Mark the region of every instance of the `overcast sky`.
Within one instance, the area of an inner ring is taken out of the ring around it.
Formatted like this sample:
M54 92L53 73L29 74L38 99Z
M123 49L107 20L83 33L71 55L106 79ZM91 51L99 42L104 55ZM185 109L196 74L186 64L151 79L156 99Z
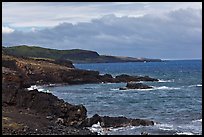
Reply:
M125 56L170 59L202 59L202 3L200 2L146 2L64 2L46 2L42 3L36 2L7 2L9 3L3 2L2 7L2 44L5 46L21 45L22 44L39 46L48 48L63 49L73 49L77 48L97 51L99 54Z

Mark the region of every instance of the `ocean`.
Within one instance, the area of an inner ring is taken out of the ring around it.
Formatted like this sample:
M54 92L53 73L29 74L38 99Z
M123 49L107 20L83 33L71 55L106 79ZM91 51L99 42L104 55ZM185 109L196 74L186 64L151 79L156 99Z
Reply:
M146 84L153 87L153 89L133 90L119 90L120 87L124 87L127 83L112 83L90 84L66 86L38 87L41 91L50 92L62 99L72 104L83 104L87 109L88 118L97 113L102 116L124 116L128 118L138 118L152 120L158 123L153 126L146 126L132 127L134 126L119 128L111 128L103 134L116 135L139 135L143 132L146 132L152 135L182 135L180 134L193 135L202 134L202 60L168 60L170 61L158 62L148 62L144 63L140 62L120 63L111 63L89 64L74 64L76 68L91 70L96 70L100 72L100 74L110 74L114 76L122 74L148 76L159 79L159 82L143 82Z

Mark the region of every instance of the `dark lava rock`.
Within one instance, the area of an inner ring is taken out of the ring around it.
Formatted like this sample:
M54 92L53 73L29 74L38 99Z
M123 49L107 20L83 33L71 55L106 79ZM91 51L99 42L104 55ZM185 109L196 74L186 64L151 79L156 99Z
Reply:
M152 88L152 87L142 83L130 82L128 82L126 86L127 87L118 88L121 90L134 89L148 89Z
M153 88L147 85L142 83L128 82L126 86L127 88L132 89L146 89Z
M115 79L111 76L113 75L107 74L103 74L105 75L100 75L99 78L101 81L102 82L108 83L106 82L114 83L115 81Z
M62 118L64 121L63 125L70 126L80 126L83 121L87 118L87 112L86 108L82 105L73 105L63 101L62 99L59 99L55 96L50 93L39 92L36 90L28 91L21 89L14 90L12 89L7 89L9 90L4 89L2 92L2 104L5 105L9 105L19 107L17 108L31 109L36 111L36 113L40 113L42 114L51 116L55 118Z
M101 126L106 128L109 127L124 127L132 125L133 126L138 126L142 125L143 126L147 126L154 125L154 122L149 120L139 119L134 119L123 117L116 117L102 116L104 117L97 115L99 114L95 114L93 117L89 118L86 119L82 125L87 127L91 127L92 125L97 123L100 122Z
M120 75L119 75L114 78L119 82L124 82L135 81L139 81L137 76L131 76L124 74Z
M148 76L143 76L145 77L139 76L132 76L124 74L120 75L119 75L115 77L115 81L118 82L128 82L135 81L133 82L144 81L153 81L151 82L155 81L159 81L157 80L159 79L151 78Z
M158 79L152 78L148 76L144 76L143 78L142 76L137 78L139 79L137 80L142 81L153 81L151 82L156 81L160 81Z

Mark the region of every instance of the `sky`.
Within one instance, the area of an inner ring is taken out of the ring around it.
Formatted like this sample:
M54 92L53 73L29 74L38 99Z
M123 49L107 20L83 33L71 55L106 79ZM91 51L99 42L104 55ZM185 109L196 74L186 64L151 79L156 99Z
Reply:
M202 59L202 2L2 2L2 46L9 46L26 45L57 49L83 49L96 51L100 54L105 55L111 55L137 57L168 59Z

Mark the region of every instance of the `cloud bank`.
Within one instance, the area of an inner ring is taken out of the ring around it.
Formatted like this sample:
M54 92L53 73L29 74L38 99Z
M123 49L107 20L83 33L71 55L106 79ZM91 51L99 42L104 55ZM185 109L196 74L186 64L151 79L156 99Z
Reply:
M202 9L197 9L188 8L186 9L179 9L170 11L163 14L154 14L149 13L138 17L124 16L117 16L114 14L105 15L100 18L93 19L89 22L78 22L77 24L67 23L62 23L53 27L47 27L47 28L38 30L33 28L34 31L26 31L16 30L9 33L3 33L3 39L2 43L7 46L23 44L40 46L49 48L66 49L70 49L79 48L83 49L94 50L101 54L112 55L155 58L170 59L180 59L201 58L202 52Z

